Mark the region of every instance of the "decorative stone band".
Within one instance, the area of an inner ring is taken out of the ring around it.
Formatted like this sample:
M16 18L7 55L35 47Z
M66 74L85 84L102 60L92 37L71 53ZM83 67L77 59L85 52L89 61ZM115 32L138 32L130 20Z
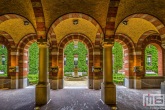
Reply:
M50 72L53 72L58 73L59 67L57 66L52 66L54 67L50 67Z
M19 67L17 66L9 66L9 72L19 72Z
M134 72L136 76L142 76L143 68L143 66L134 66Z
M114 37L108 37L110 38L105 38L102 44L103 47L108 46L113 46L114 42Z
M40 39L37 39L37 44L39 45L43 45L48 44L47 41L47 39L43 39L41 36Z
M100 67L94 67L93 65L92 70L92 72L102 72L102 68Z

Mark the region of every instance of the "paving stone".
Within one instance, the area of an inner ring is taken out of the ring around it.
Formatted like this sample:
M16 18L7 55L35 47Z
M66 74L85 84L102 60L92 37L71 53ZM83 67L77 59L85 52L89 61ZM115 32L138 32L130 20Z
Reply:
M51 90L50 93L51 100L48 104L41 107L39 108L42 110L110 110L109 106L102 103L100 99L101 97L101 91L99 90L94 90L82 88L77 89L73 89L69 89ZM34 86L29 86L28 88L22 89L17 89L11 90L13 89L5 90L0 90L0 110L34 110L35 104L35 91ZM117 106L118 110L148 110L149 108L143 106L143 94L160 94L160 89L145 89L139 90L133 89L129 89L123 86L117 86Z

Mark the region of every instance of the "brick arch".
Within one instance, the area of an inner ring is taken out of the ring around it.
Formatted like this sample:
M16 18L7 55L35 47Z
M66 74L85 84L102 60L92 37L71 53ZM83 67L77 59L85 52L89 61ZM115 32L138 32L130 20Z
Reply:
M8 41L11 47L14 48L15 48L16 45L13 39L8 33L4 31L0 31L0 35L4 36Z
M99 23L93 18L85 14L81 13L68 13L70 14L66 14L60 17L56 20L55 21L51 26L48 31L47 35L49 40L51 39L51 43L53 47L56 47L57 46L56 35L53 29L55 27L61 22L67 19L74 18L82 18L90 22L95 26L98 27L98 32L96 32L100 34L99 38L100 36L100 39L103 39L101 37L105 36L104 35L101 27Z
M32 5L34 12L35 17L36 19L35 18L36 22L36 28L35 28L37 32L37 37L40 38L42 36L45 40L46 36L46 32L45 19L43 11L42 0L31 0Z
M26 18L20 15L14 14L4 14L6 15L1 15L0 18L0 23L1 23L7 20L14 19L23 19L24 21L27 20ZM30 22L30 21L29 20L29 22Z
M11 19L22 19L23 21L27 21L30 22L31 24L32 24L33 27L35 26L31 23L31 21L29 20L26 17L22 16L23 15L13 14L11 13L11 14L5 14L0 16L0 23L4 22L4 21L11 20ZM35 28L34 28L35 29ZM36 30L35 30L36 31Z
M149 35L149 36L145 38L142 44L142 48L143 46L142 51L142 55L144 70L144 75L146 70L145 69L145 48L148 47L146 46L150 44L155 46L157 48L158 52L158 74L159 76L163 76L163 66L164 68L163 64L164 66L163 61L164 61L163 56L163 48L161 46L161 40L160 36L156 35Z
M60 78L64 77L63 76L63 68L62 70L63 66L63 60L64 54L63 56L64 51L63 50L66 44L71 41L76 40L82 41L83 42L87 45L88 49L88 55L89 61L88 66L89 70L88 68L89 75L88 73L89 78L93 78L92 68L93 64L93 45L89 38L82 34L70 34L66 36L60 41L60 42L58 46L59 55L58 57L59 62L58 64L60 69L61 67L59 74Z
M108 11L107 16L106 23L105 32L105 36L106 38L111 37L113 37L114 36L116 31L115 27L115 23L117 14L118 8L120 1L121 0L110 0Z
M137 48L140 50L142 48L142 44L146 38L150 35L157 35L159 34L155 31L151 30L148 31L143 33L142 35L138 40L137 44Z
M17 46L17 50L19 53L18 63L19 65L19 78L22 78L27 77L28 69L28 50L31 44L35 42L37 42L37 35L35 34L29 34L27 35L20 40Z
M123 48L124 52L124 62L125 76L130 77L128 76L133 76L133 71L131 71L131 68L135 65L133 63L134 59L133 52L134 54L135 46L132 40L127 36L123 34L116 34L115 37L115 41L121 44Z
M131 15L125 18L123 21L126 20L128 21L129 19L134 18L140 18L146 20L151 23L155 26L159 33L163 44L165 44L165 27L163 23L157 18L154 16L147 14L135 14Z

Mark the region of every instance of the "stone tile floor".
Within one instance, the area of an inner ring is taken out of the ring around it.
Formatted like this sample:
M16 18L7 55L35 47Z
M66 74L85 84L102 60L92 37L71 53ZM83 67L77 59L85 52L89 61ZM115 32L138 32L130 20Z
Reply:
M69 88L71 89L66 88L68 89L55 90L51 90L50 97L51 95L51 101L46 105L39 108L42 110L110 110L110 107L102 103L100 99L101 95L101 91L99 90L92 90L84 88L74 89ZM35 91L34 86L30 86L24 89L10 90L0 90L0 110L34 110L35 104ZM141 90L129 89L123 86L117 86L117 106L118 110L147 110L150 108L143 107L142 103L143 101L142 100L143 94L149 94L147 93L153 94L160 93L160 89L145 89Z

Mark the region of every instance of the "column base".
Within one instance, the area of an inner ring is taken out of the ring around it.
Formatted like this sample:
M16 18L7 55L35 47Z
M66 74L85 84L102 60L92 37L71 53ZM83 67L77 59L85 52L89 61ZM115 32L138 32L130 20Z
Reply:
M51 80L51 89L56 90L58 89L58 80L56 78L55 80Z
M58 79L58 89L63 89L64 85L64 79Z
M116 85L115 85L112 83L106 83L108 84L102 83L101 86L101 100L106 104L111 106L112 108L112 106L115 107L116 107Z
M132 78L125 78L124 81L124 86L126 86L128 88L134 88L134 79Z
M21 78L23 79L19 79L19 88L23 88L27 87L27 83L28 79L26 78Z
M102 89L101 88L101 85L102 79L94 79L93 82L93 89L98 90Z
M161 94L165 94L165 81L163 82L161 82Z
M141 89L142 88L141 79L142 78L135 78L134 81L134 88L137 89Z
M11 76L11 89L18 89L18 79L14 77L13 79Z
M36 96L35 101L36 99L36 105L38 106L42 105L47 104L47 103L50 99L50 83L46 83L48 84L37 84L35 90L36 88Z
M93 89L93 79L88 79L88 87L89 89Z

